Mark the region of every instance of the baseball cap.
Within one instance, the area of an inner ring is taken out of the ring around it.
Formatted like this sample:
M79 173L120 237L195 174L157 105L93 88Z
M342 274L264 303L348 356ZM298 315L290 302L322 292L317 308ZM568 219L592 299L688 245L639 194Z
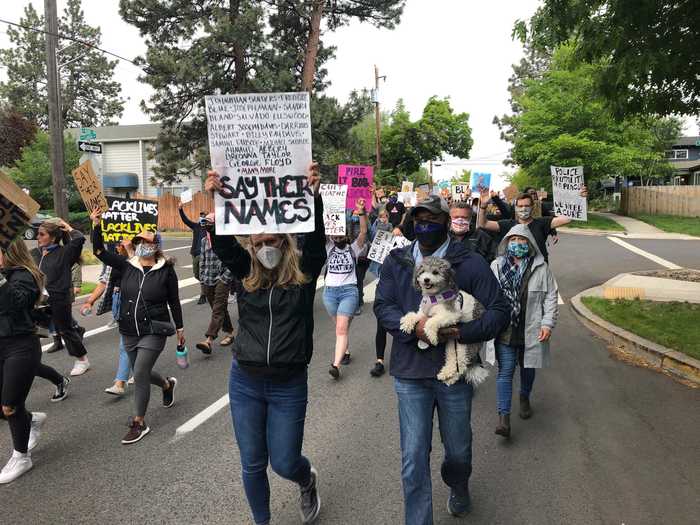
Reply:
M447 203L444 199L437 195L430 195L424 199L420 200L417 204L413 209L413 216L420 209L425 209L429 211L434 214L440 214L442 213L449 214L449 207Z
M132 244L136 245L143 241L154 243L159 246L162 246L162 239L159 233L156 232L144 231L135 236L132 240Z

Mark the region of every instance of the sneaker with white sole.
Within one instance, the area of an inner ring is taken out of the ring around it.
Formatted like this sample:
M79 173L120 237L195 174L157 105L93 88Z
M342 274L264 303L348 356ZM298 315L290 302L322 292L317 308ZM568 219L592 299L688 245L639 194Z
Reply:
M150 432L150 428L145 423L139 423L133 419L129 425L129 430L120 443L125 444L132 444L137 442Z
M311 465L311 479L307 487L301 487L300 496L300 513L303 524L309 524L314 522L317 518L320 512L321 506L321 501L318 489L318 473L315 468Z
M105 389L104 392L111 395L120 396L124 395L125 392L125 388L116 384L114 384L114 385Z
M42 412L33 412L28 443L28 451L32 451L36 446L41 435L41 431L47 417L47 414Z
M128 379L127 384L128 385L133 385L135 384L135 380L134 376L132 376Z
M175 402L175 391L177 384L177 379L174 377L169 377L167 379L171 387L167 390L163 390L163 405L165 408L169 408L173 406Z
M70 373L71 376L79 376L85 374L90 368L90 363L86 358L84 361L76 360L73 368Z
M50 399L51 402L59 402L65 399L68 394L67 390L68 386L71 381L68 377L63 377L63 380L61 384L57 385L54 395Z
M0 472L0 484L10 483L25 473L33 467L30 453L22 454L16 451L14 451L12 456L8 462Z

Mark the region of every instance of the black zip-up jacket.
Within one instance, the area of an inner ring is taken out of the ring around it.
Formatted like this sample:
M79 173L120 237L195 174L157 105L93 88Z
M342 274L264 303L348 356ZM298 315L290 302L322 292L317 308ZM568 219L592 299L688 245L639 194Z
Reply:
M206 235L206 230L201 227L199 223L190 220L182 208L180 208L179 212L181 219L186 226L192 230L193 234L192 245L191 244L190 254L194 257L201 255L201 241Z
M34 248L31 253L37 265L46 278L46 282L45 286L50 298L59 296L66 298L70 296L72 289L72 267L79 261L85 241L86 240L82 233L76 230L72 230L69 234L71 238L68 244L60 246L44 255L42 248Z
M179 298L178 279L172 262L164 258L159 259L149 271L145 272L137 257L130 258L105 250L102 238L101 225L96 225L93 230L92 236L93 252L101 261L121 274L120 290L121 300L119 319L119 330L121 334L135 336L152 334L151 321L171 322L168 305L177 329L183 328L182 311Z
M31 273L23 268L11 268L1 271L0 276L0 338L28 335L33 335L37 332L31 313L41 293Z
M315 200L315 231L304 235L301 259L301 270L309 278L305 285L277 288L261 289L251 293L243 289L238 297L239 313L239 333L234 342L233 353L242 368L249 372L273 378L288 377L305 368L311 360L313 352L313 333L314 325L313 310L317 280L326 261L326 255L322 200L319 196ZM241 281L250 274L251 262L250 255L236 240L234 236L219 236L211 234L213 249L224 265Z

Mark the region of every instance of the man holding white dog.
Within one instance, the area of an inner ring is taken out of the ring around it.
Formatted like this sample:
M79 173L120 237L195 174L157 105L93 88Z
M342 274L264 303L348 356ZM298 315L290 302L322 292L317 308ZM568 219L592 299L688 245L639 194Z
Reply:
M497 336L508 323L509 309L496 279L483 258L449 237L449 209L445 201L438 196L431 196L421 202L411 211L416 240L404 248L393 250L385 260L377 289L374 310L378 320L393 337L390 372L394 379L398 399L402 456L402 478L404 494L405 523L409 525L428 525L433 523L432 492L430 466L433 415L436 407L445 454L441 471L443 480L450 488L448 511L455 516L461 516L470 511L469 481L472 460L471 409L473 386L462 379L450 387L436 378L445 362L445 342L454 338L463 344L481 343ZM419 340L430 344L424 330L426 319L419 320L414 332L407 334L400 329L401 319L405 314L419 310L422 295L414 286L414 269L428 256L441 258L449 262L459 289L473 296L485 308L479 319L440 329L440 344L419 350Z

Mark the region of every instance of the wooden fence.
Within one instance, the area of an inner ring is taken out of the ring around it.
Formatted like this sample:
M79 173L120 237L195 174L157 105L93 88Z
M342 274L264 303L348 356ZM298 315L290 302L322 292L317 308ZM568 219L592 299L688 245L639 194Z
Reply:
M158 198L146 197L139 194L134 194L133 198L152 200L158 202L158 229L162 231L189 231L189 229L181 220L179 214L179 209L180 199L169 193L167 193ZM200 211L204 211L208 213L214 211L214 206L213 199L210 194L203 192L198 192L193 195L193 200L182 207L188 217L195 222L199 220L199 215Z
M700 186L653 186L641 187L631 187L623 189L621 203L623 213L632 216L640 214L661 215L670 215L690 217L700 217Z

